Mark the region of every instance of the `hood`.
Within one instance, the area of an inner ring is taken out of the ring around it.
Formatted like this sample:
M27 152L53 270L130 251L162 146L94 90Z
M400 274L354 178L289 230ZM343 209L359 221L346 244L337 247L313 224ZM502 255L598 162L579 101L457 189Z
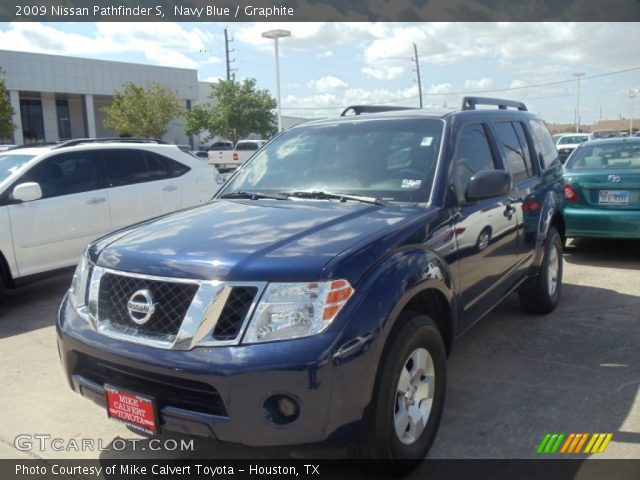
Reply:
M351 247L370 244L382 235L425 212L425 208L373 205L354 202L291 200L217 200L207 205L175 213L116 233L97 242L91 250L100 252L97 265L118 270L151 275L209 280L250 281L311 281L323 279L323 269L332 259Z

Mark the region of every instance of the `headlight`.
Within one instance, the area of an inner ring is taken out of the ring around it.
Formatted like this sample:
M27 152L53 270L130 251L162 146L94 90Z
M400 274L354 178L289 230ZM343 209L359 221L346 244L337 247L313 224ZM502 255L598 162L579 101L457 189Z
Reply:
M88 318L87 292L88 284L92 268L92 266L88 258L87 250L85 250L80 259L74 274L69 292L69 299L71 304L78 314L84 318Z
M296 283L276 283L268 285L261 300L256 309L245 336L244 343L254 343L305 337L317 334L327 329L355 291L345 279L326 282Z

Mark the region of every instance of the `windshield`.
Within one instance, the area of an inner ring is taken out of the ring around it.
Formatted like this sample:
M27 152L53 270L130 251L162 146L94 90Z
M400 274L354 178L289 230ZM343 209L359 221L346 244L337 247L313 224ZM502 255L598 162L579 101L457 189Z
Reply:
M444 122L434 119L411 119L403 120L367 119L294 128L281 134L246 163L222 193L246 191L273 194L306 191L359 195L387 201L410 202L426 202L429 198Z
M0 183L16 172L18 172L30 159L34 157L33 155L20 155L16 154L0 153Z
M566 167L567 169L578 168L633 168L640 169L640 142L619 141L610 143L598 144L585 144L575 151L569 160Z
M576 144L583 143L588 140L588 136L584 135L575 135L571 136L566 136L561 138L558 142L559 145Z

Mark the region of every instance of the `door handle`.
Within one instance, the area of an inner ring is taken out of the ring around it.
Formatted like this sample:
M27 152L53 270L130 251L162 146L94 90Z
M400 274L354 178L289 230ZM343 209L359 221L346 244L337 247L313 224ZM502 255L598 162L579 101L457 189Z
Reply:
M169 192L174 191L178 189L178 187L174 185L168 185L163 188L163 191Z
M93 205L102 203L106 202L106 198L102 197L96 197L89 199L87 202L88 205Z

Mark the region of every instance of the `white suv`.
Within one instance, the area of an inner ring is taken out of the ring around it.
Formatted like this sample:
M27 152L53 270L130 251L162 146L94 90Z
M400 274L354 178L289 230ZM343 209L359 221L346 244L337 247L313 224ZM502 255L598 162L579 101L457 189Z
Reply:
M40 147L14 149L0 153L0 299L3 289L25 283L39 274L75 265L78 257L88 242L124 226L181 209L206 203L224 182L216 170L174 145L145 142L119 141L103 141L95 140L74 140L60 144Z

